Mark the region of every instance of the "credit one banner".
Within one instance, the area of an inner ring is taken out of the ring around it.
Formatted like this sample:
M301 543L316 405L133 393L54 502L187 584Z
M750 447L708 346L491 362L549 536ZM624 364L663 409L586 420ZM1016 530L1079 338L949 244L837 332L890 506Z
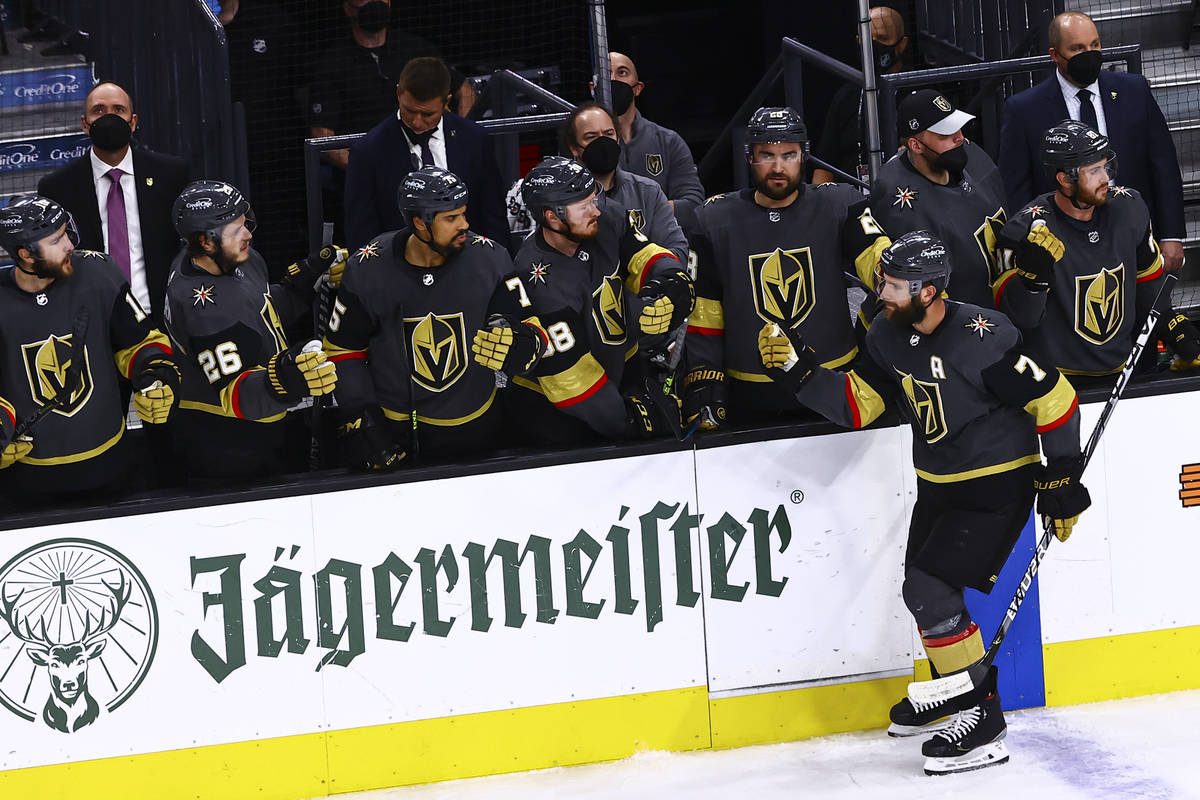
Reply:
M56 168L86 153L90 143L89 137L81 132L26 140L0 143L0 174L31 170L48 170Z
M94 84L92 68L88 63L59 68L38 68L0 74L0 108L40 105L50 103L79 103L81 108L85 96Z

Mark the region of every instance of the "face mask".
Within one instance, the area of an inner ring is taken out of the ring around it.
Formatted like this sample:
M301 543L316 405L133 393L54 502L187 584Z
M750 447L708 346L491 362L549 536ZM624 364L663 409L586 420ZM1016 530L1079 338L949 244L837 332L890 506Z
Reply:
M581 156L581 161L588 170L595 175L606 175L611 173L616 169L620 154L620 146L617 141L606 136L599 136L585 147Z
M892 69L899 60L899 55L896 51L896 45L886 45L876 41L872 40L872 45L876 67L882 72L886 72Z
M942 170L946 170L954 174L961 174L967 164L968 158L964 145L963 144L938 154L934 160L933 165L936 169Z
M1103 56L1101 50L1088 50L1080 53L1071 58L1067 64L1067 71L1070 78L1077 84L1083 86L1089 85L1097 80L1101 70Z
M376 33L387 27L390 21L391 10L389 5L381 0L373 0L360 7L356 19L357 26L368 33Z
M633 88L628 84L618 80L611 80L611 93L612 109L617 116L624 114L634 102Z
M131 143L132 132L130 124L123 118L115 114L106 114L93 121L89 128L89 137L98 150L110 152L117 151Z

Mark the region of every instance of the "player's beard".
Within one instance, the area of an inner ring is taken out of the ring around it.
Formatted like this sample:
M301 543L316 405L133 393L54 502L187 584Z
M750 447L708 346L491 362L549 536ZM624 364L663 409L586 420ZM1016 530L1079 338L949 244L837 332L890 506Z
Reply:
M781 172L772 172L761 177L754 175L755 189L764 196L775 201L784 200L797 190L800 184L800 177L793 179ZM780 188L776 189L770 185L769 180L775 178L782 178L787 182Z
M599 231L599 218L579 224L566 223L561 231L550 227L551 231L563 236L572 242L579 243L595 238Z
M466 245L465 230L454 233L454 237L446 244L439 244L433 236L428 241L418 238L432 250L444 259L446 259L462 251Z
M889 321L898 326L914 326L922 321L926 315L929 306L918 304L918 297L914 296L905 305L895 304L892 308L885 302L884 307L885 315Z
M59 262L53 264L40 258L35 259L33 265L33 274L40 278L47 278L57 280L65 280L73 274L73 266L70 252Z
M1108 197L1108 186L1106 185L1099 187L1094 191L1085 192L1076 186L1076 205L1087 207L1098 207L1106 204Z

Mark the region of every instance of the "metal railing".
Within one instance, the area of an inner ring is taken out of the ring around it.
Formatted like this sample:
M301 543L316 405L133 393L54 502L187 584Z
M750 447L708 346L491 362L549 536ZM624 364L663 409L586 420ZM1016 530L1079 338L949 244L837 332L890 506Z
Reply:
M1044 51L1047 41L1047 23L1052 16L1065 10L1066 0L930 0L918 0L915 7L916 35L918 46L924 54L941 63L961 63L984 62L1011 57L1016 46L1031 29L1036 33L1035 43Z

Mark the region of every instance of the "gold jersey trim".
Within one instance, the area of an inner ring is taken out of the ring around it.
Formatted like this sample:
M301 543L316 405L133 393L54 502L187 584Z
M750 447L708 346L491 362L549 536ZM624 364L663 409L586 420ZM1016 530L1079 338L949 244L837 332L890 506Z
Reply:
M274 422L284 419L286 415L286 411L263 418L257 419L240 417L233 413L231 409L214 404L188 400L181 400L178 406L182 409L197 411L234 419L242 419L249 422L256 422L267 423Z
M418 422L439 427L453 427L470 422L480 417L490 409L494 402L497 395L497 388L493 386L491 394L482 406L469 414L455 418L436 418L417 415ZM381 408L385 416L388 420L404 422L411 419L409 414L392 410L387 408Z
M589 392L594 391L597 383L605 378L606 373L601 365L592 354L588 352L571 367L557 374L541 377L539 381L545 396L555 405L564 404L568 405L586 398Z
M721 301L701 297L697 297L695 307L688 320L689 328L700 328L712 331L723 331L725 327L724 322L723 305Z
M103 454L119 442L125 432L125 421L122 416L119 427L115 435L105 442L96 447L81 453L47 458L37 458L29 456L22 459L21 463L33 466L51 466L82 462Z
M1024 407L1027 412L1034 416L1039 430L1062 419L1065 415L1069 413L1076 403L1076 392L1066 377L1060 373L1058 380L1049 392L1027 403Z
M961 472L941 475L927 472L920 469L915 470L918 477L933 483L952 483L1007 472L1031 464L1039 464L1042 460L1039 452L996 465L977 468Z

